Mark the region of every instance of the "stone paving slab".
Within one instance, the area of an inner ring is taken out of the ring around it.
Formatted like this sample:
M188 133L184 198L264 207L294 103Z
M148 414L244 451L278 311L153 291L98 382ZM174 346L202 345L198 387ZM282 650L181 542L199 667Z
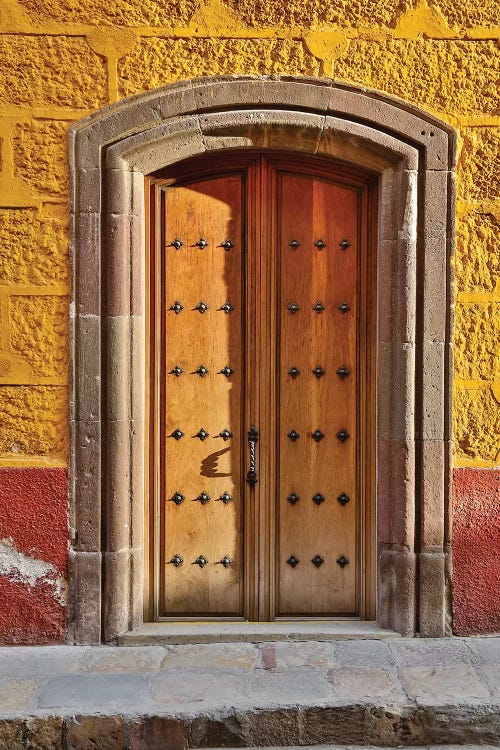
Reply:
M58 646L0 648L0 750L59 750L180 750L203 747L300 746L328 744L403 746L447 743L491 745L500 749L500 638L396 639L187 644L179 645L74 647ZM52 744L42 738L54 736Z

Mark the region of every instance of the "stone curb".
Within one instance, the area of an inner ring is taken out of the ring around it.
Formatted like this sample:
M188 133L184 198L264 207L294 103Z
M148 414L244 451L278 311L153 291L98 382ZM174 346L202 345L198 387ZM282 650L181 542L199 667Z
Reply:
M270 710L228 711L225 715L205 714L187 719L174 718L163 715L134 716L117 712L110 715L29 716L22 719L0 719L0 750L100 750L186 750L190 748L223 748L277 746L287 747L335 743L405 747L419 745L448 744L497 745L500 737L500 713L498 705L455 705L442 707L388 707L374 703Z

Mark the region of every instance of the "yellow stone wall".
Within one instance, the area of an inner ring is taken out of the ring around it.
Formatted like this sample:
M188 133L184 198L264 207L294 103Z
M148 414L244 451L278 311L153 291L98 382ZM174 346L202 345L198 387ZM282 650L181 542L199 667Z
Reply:
M68 465L68 336L67 313L69 287L67 130L70 124L109 102L188 77L221 74L287 74L322 75L381 90L416 104L456 127L460 134L457 197L454 442L455 466L496 466L499 458L498 427L500 395L498 303L499 299L500 187L498 92L499 69L497 4L490 0L296 0L131 0L0 0L0 465Z

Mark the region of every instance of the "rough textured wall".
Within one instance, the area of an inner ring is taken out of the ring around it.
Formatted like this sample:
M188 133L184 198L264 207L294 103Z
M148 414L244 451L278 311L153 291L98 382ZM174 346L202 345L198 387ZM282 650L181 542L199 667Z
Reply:
M324 75L375 88L415 103L455 126L460 134L457 198L454 451L456 467L480 488L467 508L458 499L455 506L455 528L462 545L473 545L490 502L486 486L499 459L498 414L500 383L498 372L498 317L494 317L500 294L498 277L500 202L498 87L499 61L495 3L487 0L331 0L150 0L2 0L0 7L0 55L3 75L0 80L0 466L12 467L0 483L0 500L14 526L37 497L60 519L67 516L66 498L58 483L65 483L68 458L68 354L67 307L69 278L67 241L68 179L66 135L69 124L109 102L187 77L232 73ZM18 627L15 640L61 638L61 622L54 613L63 607L63 596L47 583L32 585L8 567L0 572L18 611L42 601L46 619L22 637ZM467 567L455 577L455 614L461 632L479 627L470 611L475 594L464 595ZM19 546L6 521L1 535L10 562L14 553L38 559L37 547ZM45 563L60 567L49 547ZM487 626L500 629L500 615Z

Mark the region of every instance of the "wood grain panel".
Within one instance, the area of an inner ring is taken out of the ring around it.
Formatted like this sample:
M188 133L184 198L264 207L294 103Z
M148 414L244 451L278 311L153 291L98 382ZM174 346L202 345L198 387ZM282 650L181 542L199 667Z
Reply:
M164 235L165 242L164 323L164 482L164 609L167 614L242 614L242 488L241 475L243 380L243 359L242 344L244 301L242 285L242 182L240 176L225 176L165 190ZM169 562L177 553L184 559L179 568ZM179 506L171 499L177 491L186 497ZM203 491L211 498L205 505L196 499ZM202 569L195 562L201 554L209 561ZM228 238L236 246L228 251L220 245ZM234 370L229 378L220 372L227 364ZM195 436L202 428L210 434L204 441ZM227 428L233 436L225 441L219 434ZM171 308L178 300L184 309L177 314ZM179 428L185 435L178 441L171 434ZM228 302L235 307L229 314L220 308ZM180 250L171 245L176 237L184 243ZM233 497L229 503L218 500L225 492ZM232 560L228 568L219 562L227 555ZM196 307L202 301L209 309L202 314ZM201 365L209 371L204 377L196 372ZM195 245L201 238L209 244L204 249ZM184 372L178 377L172 372L176 366Z
M356 613L356 531L357 477L356 454L357 428L356 390L357 376L356 348L358 197L356 191L308 176L282 173L278 182L278 238L280 263L279 348L279 433L280 479L278 505L278 577L278 614L332 615ZM349 367L350 375L342 380L335 372L342 365ZM335 435L343 428L351 436L342 444ZM351 500L344 507L335 499L344 491ZM311 561L317 554L325 560L318 569ZM343 555L350 562L342 569L335 561ZM316 429L325 434L318 443L311 438ZM344 301L351 309L343 315L337 308ZM318 379L312 372L319 365L326 373ZM295 378L288 374L290 367L297 367L301 373ZM294 568L286 562L292 555L300 561ZM301 437L293 442L287 437L295 429ZM292 505L286 498L293 493L301 498ZM318 505L311 499L319 493L326 499ZM319 301L325 310L317 314L312 308ZM322 251L313 245L319 239L327 244ZM351 246L345 251L338 246L346 238ZM287 307L294 302L301 307L293 314ZM294 239L302 244L295 250L288 244Z

